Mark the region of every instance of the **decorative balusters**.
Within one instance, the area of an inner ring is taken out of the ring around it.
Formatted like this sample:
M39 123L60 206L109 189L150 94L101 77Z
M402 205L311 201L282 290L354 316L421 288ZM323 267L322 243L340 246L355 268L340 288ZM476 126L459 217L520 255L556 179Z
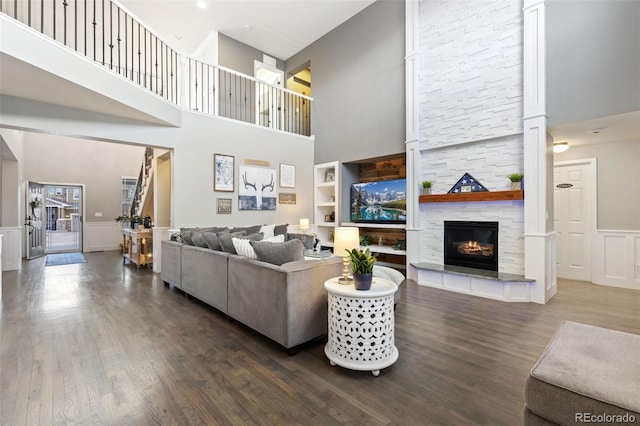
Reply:
M176 104L182 102L184 108L303 135L310 135L310 108L311 98L265 83L231 70L188 58L182 62L177 53L118 5L109 0L26 0L26 4L15 0L0 0L0 11L81 53L95 62ZM184 91L178 83L178 78L184 82Z

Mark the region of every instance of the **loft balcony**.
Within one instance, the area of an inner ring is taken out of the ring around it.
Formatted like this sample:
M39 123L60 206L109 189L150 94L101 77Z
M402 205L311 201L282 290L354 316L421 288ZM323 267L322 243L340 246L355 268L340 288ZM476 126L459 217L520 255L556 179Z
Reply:
M0 61L2 65L0 92L3 96L3 113L11 113L11 108L21 108L19 98L120 117L126 120L135 120L171 126L181 126L181 110L188 110L306 136L310 135L311 98L221 66L210 64L177 53L163 40L153 33L115 1L53 0L0 0Z

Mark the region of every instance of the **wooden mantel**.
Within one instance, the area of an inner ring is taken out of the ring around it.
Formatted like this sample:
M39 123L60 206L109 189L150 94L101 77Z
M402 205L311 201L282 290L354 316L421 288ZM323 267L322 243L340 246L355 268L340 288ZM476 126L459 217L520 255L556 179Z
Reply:
M429 195L422 195L418 198L420 203L431 203L454 202L496 201L503 201L524 200L524 190L509 190L507 191L492 191L478 192L456 193L437 194Z

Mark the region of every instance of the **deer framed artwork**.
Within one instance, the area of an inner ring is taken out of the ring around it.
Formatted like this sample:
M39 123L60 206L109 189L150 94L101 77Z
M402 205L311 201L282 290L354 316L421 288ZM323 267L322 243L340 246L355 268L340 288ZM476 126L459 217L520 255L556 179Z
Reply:
M276 169L263 168L257 167L239 166L240 179L238 192L239 210L276 210L277 200L278 196L276 188Z

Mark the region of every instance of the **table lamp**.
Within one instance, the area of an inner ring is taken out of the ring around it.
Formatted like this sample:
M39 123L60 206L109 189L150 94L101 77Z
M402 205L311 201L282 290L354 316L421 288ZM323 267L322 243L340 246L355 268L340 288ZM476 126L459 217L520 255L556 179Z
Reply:
M300 230L304 233L306 233L309 228L309 219L307 218L301 218L299 222L299 226Z
M359 229L355 227L336 227L334 235L334 255L343 258L343 268L342 277L337 281L341 284L350 284L354 281L349 275L349 271L350 259L348 251L360 247L359 240Z

